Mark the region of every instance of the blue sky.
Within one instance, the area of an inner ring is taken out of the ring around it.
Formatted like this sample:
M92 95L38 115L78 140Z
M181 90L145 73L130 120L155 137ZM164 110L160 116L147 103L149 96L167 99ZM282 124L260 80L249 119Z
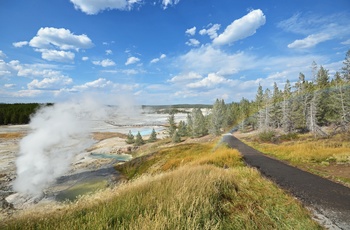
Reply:
M84 94L94 94L112 104L122 98L130 98L140 104L213 103L216 98L223 98L226 102L239 101L242 97L254 99L259 84L270 89L275 81L281 89L288 78L293 84L298 78L299 72L303 72L307 78L311 79L311 65L313 61L329 70L330 76L341 69L346 52L350 49L350 0L289 1L271 0L266 1L256 0L245 1L223 0L157 0L153 1L141 0L30 0L26 1L2 0L0 4L0 102L57 102Z

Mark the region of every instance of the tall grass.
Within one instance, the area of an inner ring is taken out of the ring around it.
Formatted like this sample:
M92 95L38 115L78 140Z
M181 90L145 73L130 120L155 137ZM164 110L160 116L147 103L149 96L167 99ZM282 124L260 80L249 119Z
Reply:
M84 196L76 203L60 207L56 210L41 212L30 212L7 222L0 227L6 229L167 229L322 229L310 219L308 212L293 198L285 193L271 182L261 177L257 171L243 166L240 155L235 151L222 146L213 150L213 144L190 144L163 149L139 160L135 163L130 162L123 169L127 172L131 172L133 179L114 188L105 190L91 196Z

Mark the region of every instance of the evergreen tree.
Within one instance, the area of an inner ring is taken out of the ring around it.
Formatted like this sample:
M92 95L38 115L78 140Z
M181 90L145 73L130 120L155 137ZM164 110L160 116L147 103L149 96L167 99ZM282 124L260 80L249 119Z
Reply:
M349 49L346 54L346 56L343 62L342 72L344 80L348 82L350 82L350 49Z
M192 137L200 137L206 135L208 132L207 126L204 115L203 114L200 108L196 108L191 111L192 123Z
M157 139L157 134L154 128L153 128L149 138L148 141L148 142L152 143L150 142L155 142Z
M181 120L179 123L178 128L178 134L181 136L179 137L184 137L188 135L187 130L187 126L185 122Z
M191 114L187 114L187 128L186 126L187 130L187 134L189 137L193 137L193 120Z
M327 115L329 118L330 107L331 101L330 103L329 86L329 79L328 70L324 69L322 65L317 73L316 80L316 89L314 93L315 104L316 114L317 124L322 126L327 124Z
M169 137L172 137L176 129L176 127L174 113L171 113L168 118L168 125L169 125L168 129L168 133Z
M240 122L239 126L242 131L244 131L246 128L252 121L249 120L250 114L250 103L248 99L242 98L240 102L239 101L238 113L239 113L238 115L239 119L238 119Z
M305 76L303 73L299 73L299 79L297 83L295 85L296 91L295 95L292 99L291 112L291 116L292 122L294 129L301 130L305 130L307 129L306 124L307 110L307 106L309 103L311 99L311 94L308 92L310 87L309 88L309 83L305 80Z
M129 132L127 136L126 143L129 144L133 144L135 141L134 136L131 132L131 130L129 130Z
M271 93L269 89L267 88L264 93L263 98L264 109L263 110L263 125L262 129L265 130L269 128L271 124L271 116L270 112L271 106Z
M271 117L271 124L273 128L280 128L282 125L282 115L283 117L281 104L282 98L282 94L278 87L276 82L274 82L274 86L272 98Z
M181 138L177 130L176 130L173 135L172 137L172 141L173 143L177 143L181 142Z
M264 120L264 115L263 106L264 95L263 90L261 85L259 83L258 91L257 89L257 94L255 99L257 115L257 121L258 129L262 129L263 128Z
M136 138L134 144L136 146L140 146L144 144L144 141L139 131L136 136Z
M291 132L293 128L293 124L291 114L291 95L292 97L291 86L289 80L287 80L287 81L284 88L283 95L282 114L282 125L284 132L289 133Z
M211 115L210 124L210 134L217 136L221 134L221 130L225 128L227 125L227 119L226 106L224 100L222 100L216 99L216 101L213 106Z

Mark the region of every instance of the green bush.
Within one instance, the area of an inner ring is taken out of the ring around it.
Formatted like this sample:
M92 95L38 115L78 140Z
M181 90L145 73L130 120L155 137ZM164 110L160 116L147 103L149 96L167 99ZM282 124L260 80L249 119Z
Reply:
M259 136L259 140L263 142L275 142L276 140L276 132L272 130L265 130L261 132L260 132L258 136Z

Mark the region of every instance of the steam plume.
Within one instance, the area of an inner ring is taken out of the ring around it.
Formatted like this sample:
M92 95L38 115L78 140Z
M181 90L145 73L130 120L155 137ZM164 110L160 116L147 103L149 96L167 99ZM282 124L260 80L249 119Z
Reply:
M83 98L85 99L62 103L58 103L52 106L41 108L32 118L30 124L31 132L21 140L19 156L16 161L17 171L17 177L13 185L14 190L23 194L33 196L37 196L41 195L44 189L58 178L68 171L71 163L75 155L80 153L85 149L90 146L93 142L89 135L89 120L96 119L102 119L106 116L104 108L96 102L90 98Z

